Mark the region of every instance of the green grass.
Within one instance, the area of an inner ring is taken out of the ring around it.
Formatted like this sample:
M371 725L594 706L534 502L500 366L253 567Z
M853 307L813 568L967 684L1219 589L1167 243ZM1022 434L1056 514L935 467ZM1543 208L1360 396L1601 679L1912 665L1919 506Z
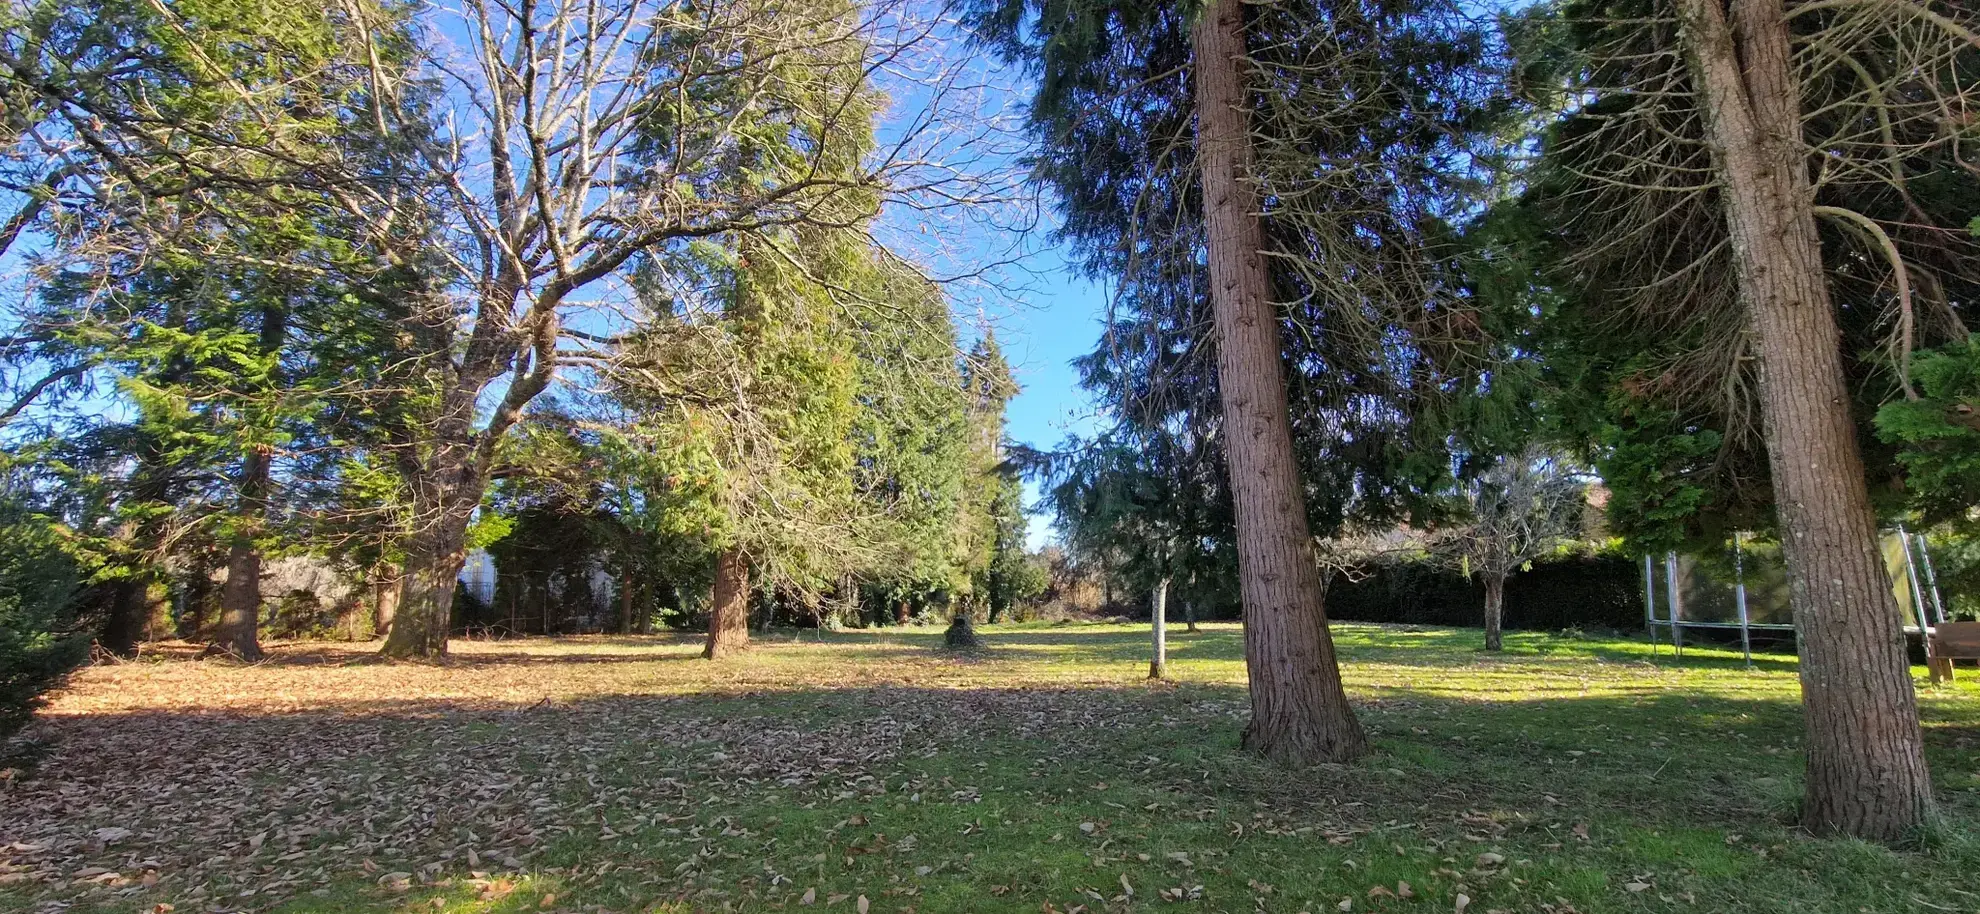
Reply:
M170 903L179 911L759 911L801 909L903 911L1311 911L1453 911L1461 893L1473 912L1980 912L1980 687L1921 688L1928 746L1947 825L1907 851L1808 837L1790 826L1803 759L1794 660L1767 655L1749 670L1735 653L1601 639L1512 633L1502 657L1476 651L1477 631L1336 625L1350 691L1376 746L1363 762L1295 771L1263 765L1235 749L1245 710L1239 629L1224 624L1172 637L1172 683L1146 683L1145 626L985 626L986 652L970 659L942 655L939 631L775 635L735 662L702 664L690 639L572 639L462 645L444 666L384 665L336 645L288 645L264 668L168 661L87 670L40 725L51 751L37 771L0 793L0 840L38 848L0 852L0 910L132 911ZM89 836L112 825L134 833L105 844Z

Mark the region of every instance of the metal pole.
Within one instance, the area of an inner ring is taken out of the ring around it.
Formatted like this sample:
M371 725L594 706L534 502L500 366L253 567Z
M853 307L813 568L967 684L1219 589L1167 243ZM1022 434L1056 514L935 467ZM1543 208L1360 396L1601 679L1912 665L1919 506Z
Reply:
M1681 604L1677 584L1677 560L1675 552L1667 552L1666 563L1666 579L1667 583L1674 651L1674 657L1681 658L1682 642L1680 623L1681 613Z
M1901 523L1896 528L1903 550L1906 579L1912 596L1914 613L1918 621L1921 638L1928 637L1930 625L1922 591L1911 551L1910 536Z
M1932 605L1937 623L1944 623L1947 618L1936 581L1934 568L1930 557L1927 539L1924 534L1914 534L1917 544L1918 552L1925 570L1926 582L1930 592Z
M1748 605L1746 592L1743 581L1743 564L1742 533L1734 532L1735 569L1736 575L1735 592L1743 655L1747 666L1752 667Z
M1653 657L1657 656L1659 649L1659 642L1654 630L1655 622L1655 582L1652 557L1646 553L1643 559L1645 605L1646 635L1653 648Z

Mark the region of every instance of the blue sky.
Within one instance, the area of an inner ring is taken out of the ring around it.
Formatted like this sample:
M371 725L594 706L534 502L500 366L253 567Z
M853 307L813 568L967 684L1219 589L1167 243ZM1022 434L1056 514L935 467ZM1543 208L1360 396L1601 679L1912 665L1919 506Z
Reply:
M1094 402L1078 386L1078 375L1068 362L1093 350L1102 332L1107 297L1104 287L1081 278L1067 260L1071 252L1049 246L1038 253L1031 267L1037 274L1027 289L1014 295L1020 304L996 324L997 332L1021 389L1008 406L1006 432L1010 439L1042 449L1058 445L1069 432L1084 433L1093 427ZM1049 540L1050 517L1033 515L1029 543L1035 550ZM1035 504L1039 496L1035 484L1026 483L1027 504Z

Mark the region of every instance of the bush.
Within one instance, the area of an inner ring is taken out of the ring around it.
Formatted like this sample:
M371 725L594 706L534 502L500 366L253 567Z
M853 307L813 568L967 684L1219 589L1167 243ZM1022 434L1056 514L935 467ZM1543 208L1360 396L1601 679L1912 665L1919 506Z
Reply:
M45 519L10 504L0 503L0 736L7 736L27 723L45 691L53 687L86 658L91 638L76 625L75 610L85 571L67 548L56 527Z
M1623 630L1641 628L1644 616L1641 563L1618 554L1574 555L1535 563L1531 570L1517 573L1507 580L1503 624L1508 629L1553 631L1573 628ZM1484 597L1482 583L1430 562L1403 562L1378 567L1371 575L1356 581L1336 580L1326 596L1329 619L1374 622L1476 627L1482 624Z

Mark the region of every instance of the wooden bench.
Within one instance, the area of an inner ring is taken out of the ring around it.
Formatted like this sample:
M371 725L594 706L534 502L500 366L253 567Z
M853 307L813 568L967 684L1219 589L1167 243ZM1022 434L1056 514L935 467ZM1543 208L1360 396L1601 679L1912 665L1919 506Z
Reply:
M1943 622L1934 629L1927 643L1927 659L1933 682L1951 681L1953 677L1953 661L1957 659L1980 660L1980 622Z

